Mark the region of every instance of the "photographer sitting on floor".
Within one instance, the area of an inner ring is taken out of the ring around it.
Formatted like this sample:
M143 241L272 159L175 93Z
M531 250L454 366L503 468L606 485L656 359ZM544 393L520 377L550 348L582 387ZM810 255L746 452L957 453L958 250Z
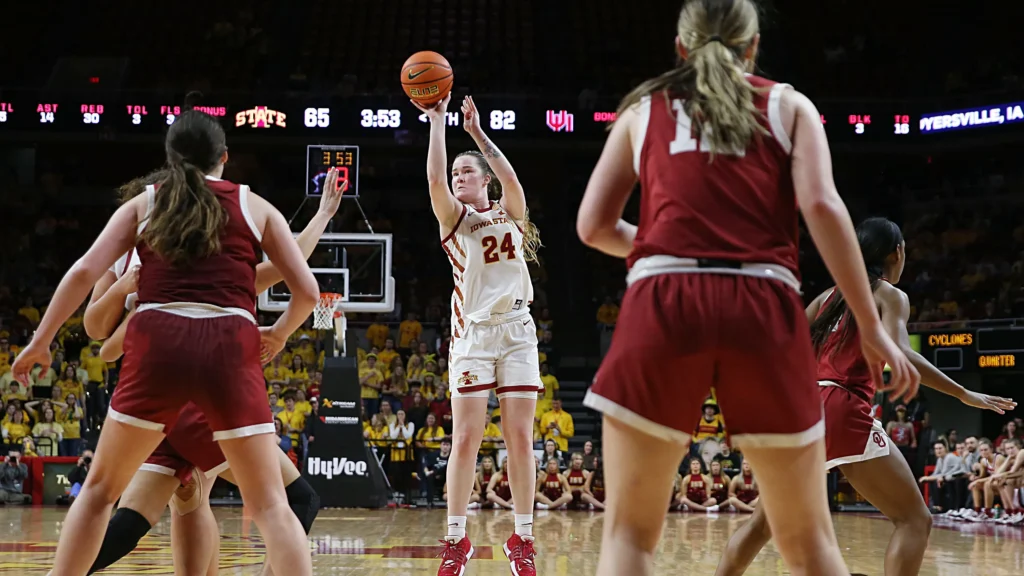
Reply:
M31 504L31 496L23 493L23 484L28 475L28 467L20 461L21 452L11 450L0 471L0 502L16 504Z

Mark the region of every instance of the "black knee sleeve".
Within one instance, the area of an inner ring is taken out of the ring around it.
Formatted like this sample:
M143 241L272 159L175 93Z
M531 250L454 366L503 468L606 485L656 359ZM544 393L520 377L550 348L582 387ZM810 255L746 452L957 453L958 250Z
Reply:
M100 551L95 562L88 572L88 575L108 567L134 550L141 538L145 536L152 527L144 517L133 509L119 507L109 522Z
M299 520L307 535L310 531L313 523L319 511L320 505L320 497L304 478L300 477L285 488L286 493L289 505Z

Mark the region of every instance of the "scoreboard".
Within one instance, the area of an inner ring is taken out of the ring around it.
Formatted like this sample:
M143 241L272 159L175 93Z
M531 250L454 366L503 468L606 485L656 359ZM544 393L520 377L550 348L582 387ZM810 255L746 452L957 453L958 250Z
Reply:
M322 195L327 172L332 168L336 168L339 173L337 185L338 189L343 191L344 197L359 197L358 185L359 173L359 146L349 145L307 145L307 164L306 193L307 197L318 197Z
M396 86L396 95L336 97L307 95L266 98L234 93L212 98L199 109L221 119L226 130L262 136L290 135L309 138L328 137L392 136L405 132L428 133L427 118L400 95ZM935 141L966 132L1024 132L1024 102L978 102L975 107L945 110L933 104L844 101L817 102L826 131L834 142L884 142ZM103 131L116 134L161 134L183 111L178 98L133 92L80 96L24 91L0 91L0 139L14 132L53 133ZM574 98L537 96L521 97L479 95L477 99L484 127L507 136L542 137L565 140L605 139L607 126L616 119L617 100L599 98L585 104ZM445 120L450 128L461 128L463 119L457 103L451 103Z
M1000 370L1005 371L1024 370L1024 327L987 327L961 330L949 330L922 332L918 334L921 340L921 354L938 368L948 371L989 371Z

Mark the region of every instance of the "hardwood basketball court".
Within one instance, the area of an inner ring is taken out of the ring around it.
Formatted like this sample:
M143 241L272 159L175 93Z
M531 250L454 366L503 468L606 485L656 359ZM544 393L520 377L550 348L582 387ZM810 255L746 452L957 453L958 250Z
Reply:
M363 576L433 576L437 570L438 538L443 535L445 516L444 510L330 510L322 510L310 536L315 574L347 574ZM950 523L937 519L921 574L927 576L1010 576L1024 573L1024 528L988 524ZM595 573L603 519L600 512L537 512L534 529L538 540L538 574L546 576L586 575ZM714 515L675 513L669 514L659 555L657 575L712 575L727 538L747 517L733 514ZM0 508L0 574L43 576L49 571L66 508L49 507L10 507ZM892 526L881 517L839 513L833 517L843 554L851 570L873 576L882 574L882 560ZM221 507L213 509L221 526L221 575L258 575L265 549L253 523L242 508ZM469 534L477 551L468 568L467 576L508 576L509 569L500 547L514 528L511 512L470 511ZM172 574L167 515L133 554L99 574L138 575ZM787 574L776 550L771 544L761 553L747 574L754 576Z

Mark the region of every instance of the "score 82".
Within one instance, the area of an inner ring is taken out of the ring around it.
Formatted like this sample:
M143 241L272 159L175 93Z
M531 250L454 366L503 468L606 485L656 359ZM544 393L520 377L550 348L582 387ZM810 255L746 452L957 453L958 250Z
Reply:
M909 125L909 115L894 115L894 133L900 135L905 135L909 134L910 130Z
M516 115L514 111L510 110L493 110L490 114L490 128L494 130L515 130L515 125Z

